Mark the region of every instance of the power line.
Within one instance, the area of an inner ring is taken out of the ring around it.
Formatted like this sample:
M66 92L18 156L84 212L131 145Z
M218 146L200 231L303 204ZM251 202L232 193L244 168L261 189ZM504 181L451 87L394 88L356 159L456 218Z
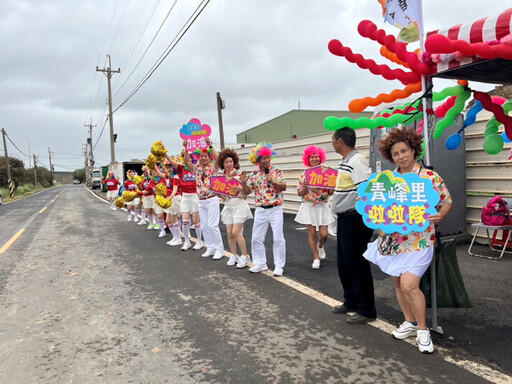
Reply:
M28 157L28 155L26 154L18 148L7 134L5 131L5 135L14 147L23 155Z
M161 0L156 0L156 1L142 28L138 36L135 40L126 56L122 61L120 67L126 68L132 57L137 47L153 16ZM114 83L113 88L115 88L121 77L118 77Z
M175 0L172 5L157 31L148 45L146 49L143 53L141 57L131 72L123 83L114 95L114 97L117 95L131 77L136 69L137 69L142 60L145 56L149 49L152 45L161 30L169 16L174 8L176 3L177 3L177 0Z
M171 42L167 48L167 52L164 52L159 59L159 62L153 66L153 67L150 71L137 86L129 95L113 112L114 113L118 110L135 95L145 82L149 79L171 52L192 25L208 4L211 0L204 0L196 9L191 17L187 21L182 28Z
M127 0L123 9L121 16L119 20L115 31L109 48L107 52L110 53L112 52L112 48L116 40L121 26L124 20L125 15L129 4L129 0Z

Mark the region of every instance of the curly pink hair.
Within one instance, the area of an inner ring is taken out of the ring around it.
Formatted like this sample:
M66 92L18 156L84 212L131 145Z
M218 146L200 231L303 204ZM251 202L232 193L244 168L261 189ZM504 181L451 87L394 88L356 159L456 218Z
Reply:
M326 155L325 150L319 147L312 145L310 146L309 146L304 149L304 153L302 158L304 166L309 167L310 167L310 163L309 160L311 155L316 154L320 157L320 163L322 164L324 163L326 159Z

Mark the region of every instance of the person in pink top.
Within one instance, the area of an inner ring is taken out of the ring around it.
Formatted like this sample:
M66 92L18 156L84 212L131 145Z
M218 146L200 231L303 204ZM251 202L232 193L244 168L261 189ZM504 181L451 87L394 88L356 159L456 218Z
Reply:
M106 196L107 200L110 204L110 210L116 210L114 203L118 196L118 187L120 183L117 178L115 178L114 172L109 172L108 174L108 178L104 180L104 183L107 187L107 194Z
M307 187L305 171L300 175L297 187L297 194L301 197L302 201L295 219L296 222L307 225L308 235L308 242L314 258L312 268L315 269L320 269L320 261L326 258L324 245L328 237L328 225L334 221L332 213L327 203L328 197L334 193L333 189ZM303 163L306 168L315 167L320 165L325 162L326 158L325 149L312 145L304 148ZM317 226L318 228L319 236L317 236Z

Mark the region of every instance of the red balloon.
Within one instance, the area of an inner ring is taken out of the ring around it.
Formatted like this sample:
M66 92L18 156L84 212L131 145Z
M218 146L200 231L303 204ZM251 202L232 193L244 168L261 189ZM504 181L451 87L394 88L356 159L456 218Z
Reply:
M362 55L353 53L349 47L345 47L339 40L333 39L328 43L328 48L331 53L338 56L345 57L348 61L356 64L361 68L370 70L371 73L382 76L388 80L394 80L396 79L400 81L405 85L413 83L417 83L421 81L421 77L419 74L412 72L407 72L401 69L392 69L388 66L383 64L379 65L373 60L369 59L365 59Z
M453 53L458 51L466 56L480 56L481 58L488 59L502 58L508 60L512 60L512 47L503 44L493 45L489 45L485 43L474 43L472 44L464 40L452 40L443 35L435 34L428 38L425 43L425 50L431 53Z
M445 102L436 108L435 112L436 116L440 117L441 118L445 117L447 112L454 106L457 98L457 96L451 96L453 97L448 98Z
M479 100L483 107L483 108L493 113L497 121L503 124L505 128L505 132L508 138L512 140L512 117L508 116L500 105L493 102L490 95L484 92L474 91L473 93L475 100Z

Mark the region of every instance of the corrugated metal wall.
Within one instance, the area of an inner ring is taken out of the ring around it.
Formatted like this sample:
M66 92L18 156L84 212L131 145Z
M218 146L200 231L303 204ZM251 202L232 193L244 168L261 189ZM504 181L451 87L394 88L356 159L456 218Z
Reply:
M483 148L485 127L490 115L483 112L478 115L479 119L472 127L466 128L467 214L467 220L468 232L471 232L470 224L479 222L482 208L491 197L497 194L504 196L512 196L512 160L508 160L511 143L505 144L505 148L499 155L490 155L484 152ZM299 139L282 141L273 143L273 147L279 155L272 162L284 171L288 186L285 196L284 208L286 212L296 213L300 204L300 199L296 192L298 178L304 169L302 162L302 154L305 147L313 144L321 147L327 151L327 160L326 165L336 168L340 157L333 149L331 143L332 132L322 134ZM369 159L370 131L366 129L356 130L357 138L356 148ZM247 160L248 154L254 146L248 146L237 150L240 156L242 169L251 170L255 167ZM253 203L253 198L249 197L249 202Z

